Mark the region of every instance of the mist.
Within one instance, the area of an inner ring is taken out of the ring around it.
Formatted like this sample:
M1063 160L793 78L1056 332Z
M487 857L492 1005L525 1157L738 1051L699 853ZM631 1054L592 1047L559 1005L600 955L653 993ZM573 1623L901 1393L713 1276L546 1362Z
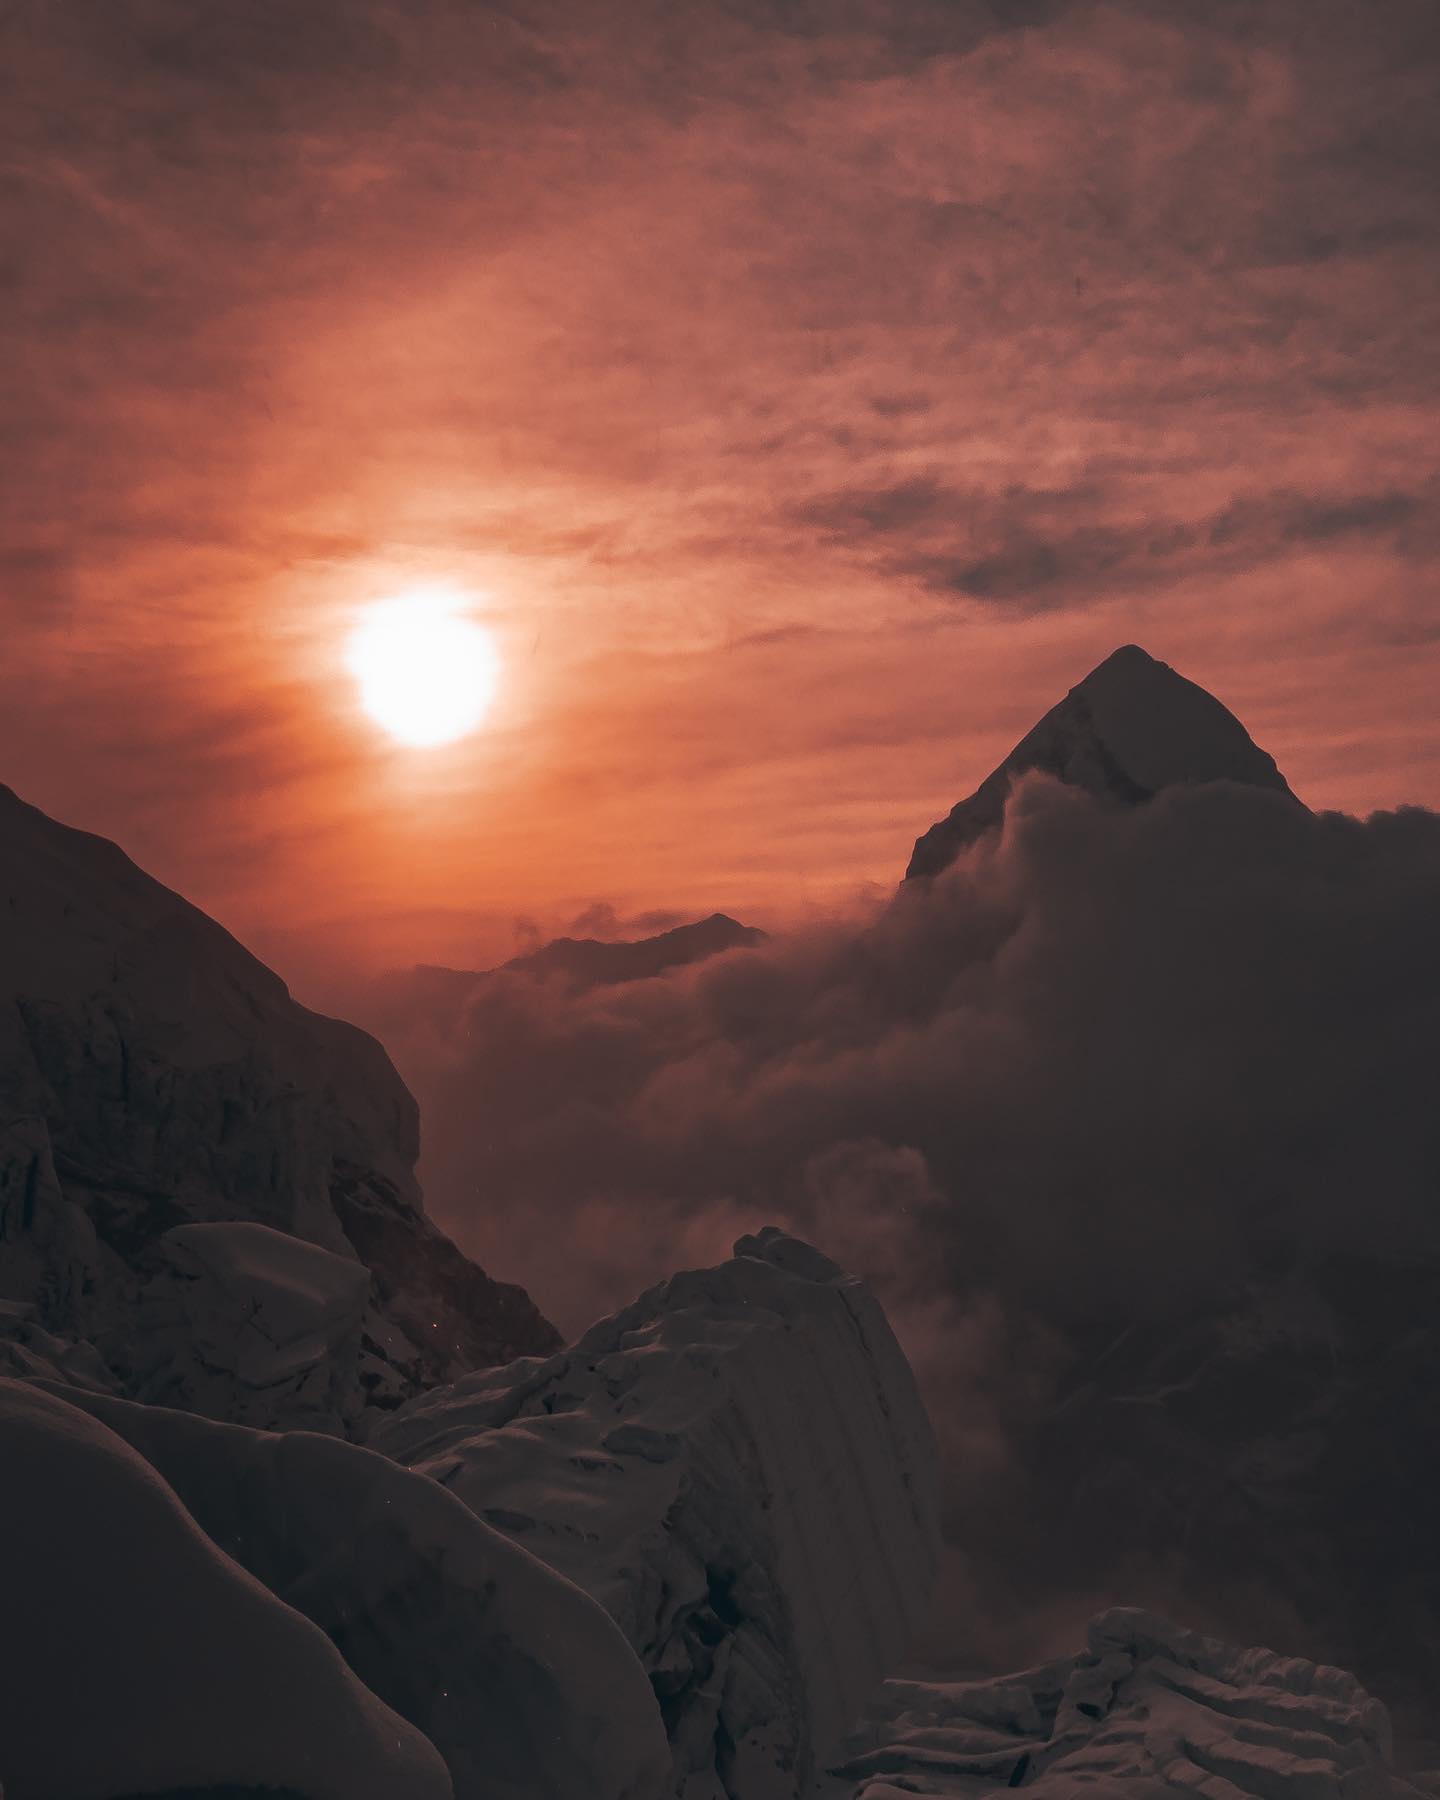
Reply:
M1119 1337L1134 1346L1243 1305L1245 1293L1332 1282L1337 1267L1433 1267L1440 1249L1432 1050L1440 969L1440 816L1417 808L1356 818L1306 812L1282 796L1227 783L1172 787L1141 808L1118 808L1034 774L1017 783L1004 825L930 883L907 883L890 903L652 979L591 990L510 970L479 978L443 1013L391 982L369 1014L422 1103L424 1182L431 1211L492 1272L520 1282L568 1334L673 1268L721 1258L738 1232L782 1222L874 1284L919 1375L945 1454L951 1558L922 1660L975 1666L1048 1653L1066 1642L1098 1596L1164 1604L1200 1625L1297 1649L1349 1650L1348 1623L1304 1614L1305 1573L1263 1573L1264 1545L1152 1547L1123 1521L1129 1501L1048 1494L1059 1418ZM1077 1424L1071 1449L1080 1462L1107 1449Z

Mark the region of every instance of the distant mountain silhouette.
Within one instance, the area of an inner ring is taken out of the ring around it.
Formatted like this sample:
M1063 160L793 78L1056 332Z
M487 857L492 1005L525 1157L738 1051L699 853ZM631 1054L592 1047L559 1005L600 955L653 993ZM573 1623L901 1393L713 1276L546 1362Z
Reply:
M1272 758L1255 744L1239 720L1216 698L1134 644L1118 648L1048 711L982 784L918 839L905 875L907 880L938 875L965 847L1002 822L1007 797L1015 777L1035 769L1124 805L1142 804L1163 788L1178 784L1227 780L1293 794Z
M767 934L758 928L746 926L720 912L650 937L625 942L560 937L535 950L512 959L503 966L544 975L559 974L582 985L605 985L654 977L673 967L690 964L738 947L752 947L764 941Z
M466 993L476 982L505 970L547 978L556 977L577 988L612 985L655 977L672 968L688 965L735 948L753 947L765 941L768 934L719 912L699 920L638 940L611 941L563 936L511 959L495 970L465 971L438 965L417 965L405 979L413 995L442 1003Z

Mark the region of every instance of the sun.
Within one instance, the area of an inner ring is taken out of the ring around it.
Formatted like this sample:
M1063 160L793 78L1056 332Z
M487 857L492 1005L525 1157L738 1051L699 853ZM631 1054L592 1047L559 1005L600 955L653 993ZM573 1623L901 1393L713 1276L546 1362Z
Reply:
M395 739L410 747L431 747L453 742L478 727L490 708L498 682L499 661L490 635L466 613L463 598L447 590L414 590L370 607L348 639L347 662L358 684L361 702L369 716Z

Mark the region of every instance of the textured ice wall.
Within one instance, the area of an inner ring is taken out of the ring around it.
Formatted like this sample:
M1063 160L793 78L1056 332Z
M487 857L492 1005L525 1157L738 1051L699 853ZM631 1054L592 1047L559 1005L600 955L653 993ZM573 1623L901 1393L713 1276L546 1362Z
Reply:
M550 1359L482 1373L422 1397L377 1425L373 1446L438 1480L484 1518L596 1595L625 1632L659 1694L685 1800L794 1800L858 1716L871 1689L902 1654L929 1594L938 1548L938 1484L932 1435L910 1369L869 1291L811 1248L770 1229L739 1241L729 1263L672 1277Z
M1418 1791L1396 1773L1386 1708L1345 1671L1260 1649L1240 1649L1180 1628L1139 1610L1120 1608L1093 1619L1083 1654L997 1681L949 1684L888 1681L822 1792L827 1800L907 1800L917 1794L963 1800L1015 1787L1046 1796L1154 1800L1161 1794L1227 1800L1418 1800Z

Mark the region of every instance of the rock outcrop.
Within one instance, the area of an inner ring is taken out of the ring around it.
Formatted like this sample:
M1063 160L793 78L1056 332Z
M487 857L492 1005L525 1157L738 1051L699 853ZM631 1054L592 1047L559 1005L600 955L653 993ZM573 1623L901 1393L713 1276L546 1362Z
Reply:
M684 1800L795 1800L856 1717L873 1685L904 1651L927 1600L938 1550L938 1495L934 1442L908 1366L869 1291L808 1246L771 1229L738 1242L731 1262L671 1278L552 1358L467 1377L378 1420L373 1446L437 1480L486 1520L590 1591L619 1623L659 1695Z
M1212 695L1132 644L1113 652L1049 711L969 797L917 839L905 879L931 877L944 870L967 845L1001 825L1011 784L1019 775L1035 769L1122 805L1141 804L1163 788L1182 783L1231 781L1280 791L1299 804L1272 758L1255 744L1239 720Z
M278 978L200 911L144 874L113 843L61 826L0 787L0 1251L0 1299L32 1308L35 1325L63 1340L90 1342L131 1391L231 1417L344 1430L364 1403L391 1404L433 1382L560 1342L521 1290L488 1280L425 1216L412 1172L419 1144L416 1107L379 1044L354 1027L301 1008ZM191 1362L168 1360L166 1321L185 1328ZM245 1344L215 1341L224 1316L250 1320ZM295 1319L297 1295L328 1295L302 1328ZM270 1232L243 1240L214 1228L240 1224ZM260 1346L283 1312L283 1345ZM221 1308L205 1326L195 1311L213 1299ZM334 1258L360 1267L346 1276Z

